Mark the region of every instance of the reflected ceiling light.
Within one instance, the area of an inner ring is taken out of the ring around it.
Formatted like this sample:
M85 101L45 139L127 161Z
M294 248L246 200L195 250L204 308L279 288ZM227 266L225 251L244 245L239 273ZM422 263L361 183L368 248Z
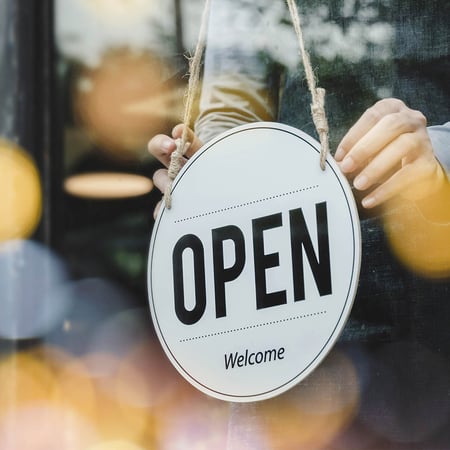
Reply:
M33 161L29 155L15 144L4 139L0 139L0 190L1 194L0 199L0 242L12 239L27 238L32 234L40 219L42 201L40 180L38 171Z
M67 193L77 197L95 199L120 199L140 196L149 193L153 187L152 181L148 178L140 175L123 173L115 173L100 172L96 173L90 173L74 175L67 178L64 183L64 188Z

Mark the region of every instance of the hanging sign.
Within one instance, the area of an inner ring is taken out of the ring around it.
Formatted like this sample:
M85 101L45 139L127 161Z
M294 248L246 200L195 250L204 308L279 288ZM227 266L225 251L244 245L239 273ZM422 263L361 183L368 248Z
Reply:
M350 311L358 282L361 246L358 216L351 189L331 156L327 158L324 172L319 166L319 144L303 132L281 124L261 122L232 129L204 146L183 168L173 183L171 209L162 207L156 220L150 245L148 278L150 309L156 330L166 354L178 371L192 384L205 393L220 399L238 402L262 400L282 393L306 377L320 364L340 335Z

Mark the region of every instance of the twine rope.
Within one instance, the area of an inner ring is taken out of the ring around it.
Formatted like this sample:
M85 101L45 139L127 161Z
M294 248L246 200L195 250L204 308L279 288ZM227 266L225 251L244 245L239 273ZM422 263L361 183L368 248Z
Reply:
M318 134L321 146L320 159L320 168L325 171L325 163L327 155L329 151L329 144L328 135L329 129L325 109L325 89L316 86L316 79L312 67L309 54L305 47L299 12L295 0L287 0L292 22L298 39L299 46L308 86L312 97L311 112L314 124Z
M188 127L192 120L193 108L200 80L200 72L202 56L206 45L207 28L210 5L210 0L206 0L202 15L200 28L197 43L193 57L189 59L189 79L187 89L185 95L185 105L183 121L184 126L181 138L176 140L176 149L171 155L170 164L168 170L169 182L164 194L165 206L170 210L172 201L171 197L171 193L173 182L182 167L183 158L191 144L188 140Z
M208 18L210 7L210 0L205 0L197 43L193 57L189 59L189 80L185 97L186 97L183 121L184 126L181 138L176 140L176 149L171 155L170 164L168 170L169 181L164 194L165 205L169 210L172 204L171 193L173 182L182 167L183 159L191 144L188 140L188 128L192 118L194 101L197 93L200 79L200 70L202 57L206 44ZM318 134L321 146L320 157L320 168L325 171L325 163L329 148L328 134L329 130L325 110L325 89L316 86L316 81L310 60L309 54L305 47L299 12L296 5L295 0L287 0L289 10L300 48L300 52L306 76L308 87L312 96L311 110L312 118Z

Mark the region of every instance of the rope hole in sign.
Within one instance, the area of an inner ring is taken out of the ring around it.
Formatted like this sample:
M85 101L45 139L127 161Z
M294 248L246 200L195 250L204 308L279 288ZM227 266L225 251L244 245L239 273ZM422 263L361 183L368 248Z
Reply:
M183 120L184 127L181 138L176 141L177 148L172 154L168 172L169 178L169 182L164 194L165 204L166 208L171 209L171 193L173 181L179 172L182 166L181 161L188 149L190 145L188 141L188 125L191 121L193 110L194 101L196 97L200 80L200 73L202 56L206 46L207 28L211 0L206 0L201 19L201 23L197 43L193 57L189 61L189 79L187 89ZM309 54L305 47L300 17L295 0L286 0L295 32L297 37L308 86L312 98L311 107L311 113L316 130L318 134L321 146L320 155L320 168L325 171L325 164L327 155L329 151L328 124L325 109L325 89L316 86L316 81L310 60Z

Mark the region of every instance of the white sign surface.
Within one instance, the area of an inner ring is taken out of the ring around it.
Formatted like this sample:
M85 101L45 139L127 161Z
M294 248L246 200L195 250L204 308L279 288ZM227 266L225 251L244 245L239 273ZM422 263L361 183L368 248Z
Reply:
M198 389L217 398L239 402L262 400L282 393L303 379L319 365L338 338L350 312L358 281L360 262L360 241L359 220L351 189L330 155L327 159L325 172L319 166L319 144L306 134L285 125L264 122L235 128L205 145L183 168L173 185L171 210L162 207L155 223L150 245L148 278L150 309L158 336L168 357L181 374Z

